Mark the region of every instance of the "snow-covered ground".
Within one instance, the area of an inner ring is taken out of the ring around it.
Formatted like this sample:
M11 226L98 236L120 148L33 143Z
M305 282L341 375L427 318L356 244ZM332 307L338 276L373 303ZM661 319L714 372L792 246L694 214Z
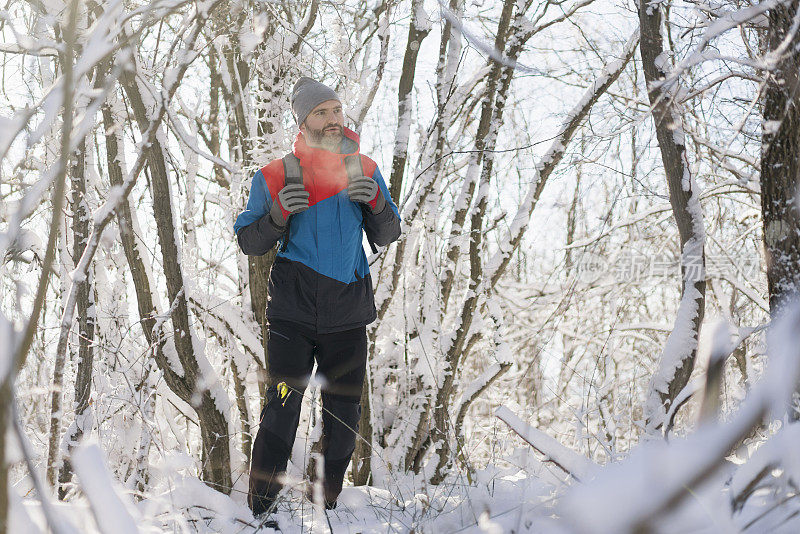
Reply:
M492 469L479 471L473 485L465 479L432 486L420 482L420 477L402 477L390 490L367 486L344 488L335 510L326 511L304 498L300 487L287 489L281 494L277 510L272 516L283 532L335 532L339 533L418 532L526 532L557 531L555 522L550 518L558 493L556 486L514 468L503 471ZM170 488L159 495L137 503L130 496L122 495L125 506L140 533L183 532L210 532L232 534L255 532L271 532L270 528L260 527L246 506L243 493L226 496L213 490L196 478L176 475L169 480ZM54 504L54 510L64 523L70 523L76 532L125 532L122 518L109 507L94 509L85 498L80 498L68 503ZM45 532L45 520L38 499L26 498L22 507L14 507L11 532ZM95 516L118 526L113 529L99 529Z
M397 533L420 532L433 534L483 532L497 533L504 532L556 534L575 532L628 532L624 529L614 530L609 523L622 509L636 509L636 502L618 502L609 509L605 499L569 501L577 483L566 485L557 483L554 468L545 466L530 457L529 471L544 474L540 476L513 468L506 470L488 469L477 472L477 480L471 484L464 478L432 487L405 476L390 490L366 486L344 488L336 509L327 512L303 498L300 490L287 490L281 496L277 511L271 518L277 522L282 532ZM172 488L155 497L136 503L128 496L123 497L127 511L135 521L136 530L124 530L122 518L107 509L94 513L85 499L53 505L64 528L69 523L75 528L63 531L87 533L138 532L144 534L187 532L238 534L273 531L254 520L241 495L225 496L209 488L195 477L176 477L171 480ZM780 504L774 490L763 490L753 495L742 510L732 513L730 489L725 485L733 469L724 469L692 493L680 508L652 524L652 532L676 533L769 532L790 534L800 531L800 501L787 495ZM25 498L22 506L14 507L11 533L45 532L45 522L38 499ZM102 517L114 527L104 529L99 528L95 517ZM656 495L659 488L653 485L649 491Z

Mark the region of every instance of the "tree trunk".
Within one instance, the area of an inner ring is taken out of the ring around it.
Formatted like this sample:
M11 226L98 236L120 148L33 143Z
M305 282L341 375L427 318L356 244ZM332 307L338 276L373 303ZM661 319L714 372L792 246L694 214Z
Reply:
M95 324L94 295L92 272L90 267L85 281L79 286L77 301L79 343L77 375L75 380L74 401L74 420L68 432L66 440L68 451L71 451L83 436L84 432L91 430L92 420L89 400L91 388L93 361L93 344ZM89 214L87 208L85 170L86 143L85 139L80 142L72 168L72 193L73 263L76 265L83 253L89 234ZM59 498L63 499L66 494L65 484L72 479L72 469L68 458L65 458L59 476Z
M250 111L247 107L249 103L247 89L252 72L248 63L243 60L238 39L234 30L229 43L223 46L221 68L227 71L231 86L227 88L221 82L219 87L222 91L225 103L232 112L235 120L229 122L228 127L229 138L228 142L231 160L239 161L243 169L258 167L253 160L253 146L250 136ZM268 382L267 355L267 326L265 314L268 296L268 276L277 251L273 249L263 256L248 256L246 260L248 268L247 282L252 314L260 328L264 357L264 364L266 372L260 371L258 376L259 392L263 403ZM228 14L222 12L214 21L217 31L231 32L227 27L231 24ZM234 29L242 27L246 20L244 10L234 22ZM264 136L263 121L259 121L257 125L259 136ZM242 184L234 179L233 184ZM267 129L271 128L272 124L267 124Z
M70 137L73 121L74 104L69 93L74 90L73 54L76 48L79 2L71 2L69 24L62 37L66 46L65 53L58 56L63 70L65 98L63 108L61 156L66 174L69 157ZM52 486L56 485L61 428L60 424L63 417L62 397L64 365L69 348L60 342L56 350L51 397L50 428L46 474L48 483ZM82 140L78 148L77 160L70 173L80 173L77 182L84 182L83 153L85 149L85 140ZM53 206L55 217L62 218L61 205L63 201L59 198L59 203ZM58 235L58 224L52 224L50 230ZM68 335L71 322L65 330L62 324L62 334ZM61 247L62 258L68 255ZM73 223L75 215L75 204L73 204ZM73 175L73 188L77 177ZM62 302L66 302L66 291ZM86 237L82 237L84 247ZM85 192L85 181L82 186ZM83 236L89 236L87 231ZM76 243L75 250L79 249ZM65 303L65 314L67 306Z
M144 247L139 240L138 224L126 198L117 209L117 220L123 248L129 267L137 299L137 308L143 333L156 363L163 374L166 384L183 400L190 398L190 394L178 373L173 370L164 352L164 346L167 342L161 332L161 326L154 330L159 313L155 305L151 288L153 284L150 279L143 254ZM103 122L105 134L106 158L110 184L114 186L121 186L123 182L123 170L124 154L122 132L114 126L117 122L113 108L115 102L108 101L102 108ZM145 474L141 472L137 484L137 489L142 492ZM144 456L144 451L140 451L140 457Z
M699 197L699 189L691 174L686 149L681 112L677 104L678 82L666 86L663 81L667 76L664 49L661 34L661 8L640 0L639 13L641 33L640 50L656 132L669 189L670 201L680 236L682 284L680 304L674 329L670 334L664 348L658 370L652 380L646 408L648 428L652 431L665 428L664 419L675 399L688 382L693 369L697 351L699 329L704 316L705 284L704 226ZM690 331L691 339L682 339Z
M241 442L242 451L245 456L248 466L251 459L252 440L249 411L247 400L247 396L244 381L232 355L230 361L230 370L232 375L238 410L239 410L242 427L241 432L242 437Z
M95 312L93 270L90 266L87 270L85 278L79 285L76 306L78 314L78 364L74 392L74 420L68 431L66 438L67 451L71 452L81 439L86 431L91 430L93 420L90 405L90 399L93 364L93 348L96 316ZM72 183L72 193L71 204L73 235L73 265L77 265L84 252L90 233L90 214L88 208L86 176L87 156L87 145L85 137L80 142L74 156L71 175ZM72 469L68 456L64 460L59 475L58 494L60 500L66 496L65 484L71 481ZM101 90L110 67L109 62L102 62L96 69L94 88ZM87 26L92 24L92 16L88 17Z
M772 71L767 73L763 104L761 171L760 177L764 243L765 247L770 310L771 318L776 318L784 306L797 297L800 286L800 215L797 204L800 143L800 35L796 28L790 40L785 43L800 5L799 0L794 0L789 3L779 3L769 11L769 27L767 39L768 53L776 55L777 60Z
M407 158L411 118L411 92L413 88L416 69L417 58L422 42L429 32L429 28L425 25L427 21L423 22L419 20L422 0L412 0L410 21L406 47L398 90L398 123L395 138L395 143L389 190L392 199L399 202L403 180L403 176Z
M461 48L459 32L452 32L452 23L447 19L442 32L437 70L437 113L432 133L434 149L433 153L421 159L419 166L422 170L417 177L422 177L422 182L417 193L408 204L403 207L403 219L409 221L416 219L425 205L426 200L436 185L436 178L440 176L444 159L442 155L446 137L445 133L450 123L451 97ZM379 272L383 272L389 260L393 261L392 269L388 285L388 293L377 302L377 324L380 324L400 286L400 278L406 262L409 235L401 235L392 255L382 255ZM371 423L361 425L359 444L354 455L354 465L362 465L362 462L369 462L366 445L372 437L373 428ZM407 453L405 465L411 466L424 439L421 431L414 437L414 442ZM375 332L370 331L370 353L368 361L375 362ZM419 418L416 428L422 429L426 424L427 418L419 408L413 416ZM362 406L371 416L372 406L369 396L369 391L362 396ZM451 0L450 9L456 13L460 12L460 0ZM363 481L367 475L362 471L357 480ZM378 429L385 439L388 429ZM376 287L382 283L379 278L376 282ZM368 416L362 412L362 421ZM412 249L417 250L413 244Z
M503 65L497 61L493 61L491 69L487 82L487 87L483 100L480 118L475 138L474 150L470 153L466 174L461 191L456 200L456 211L450 232L448 243L447 258L441 284L442 316L446 313L457 269L457 264L461 255L461 245L463 228L472 200L477 180L477 176L486 145L486 139L492 125L491 121L494 114L495 93L503 71ZM511 23L513 7L517 3L511 0L505 0L499 22L494 45L495 50L505 51L509 27Z
M173 340L183 374L172 368L180 377L181 384L173 383L179 389L175 392L196 410L202 438L202 477L205 482L223 493L230 493L231 479L227 416L219 410L210 391L199 388L200 370L193 344L183 277L179 256L179 244L173 224L172 198L165 156L165 150L158 137L147 147L143 148L147 153L148 166L150 170L153 206L171 312ZM136 78L126 73L120 80L133 108L135 118L141 130L145 131L149 125L147 112Z
M506 100L515 68L511 66L502 67L497 61L494 65L500 70L498 95L488 95L484 100L481 116L481 125L486 124L483 134L476 138L476 166L482 160L477 197L477 204L471 215L469 241L470 282L468 288L469 297L465 301L461 314L461 320L455 341L447 354L446 375L434 406L434 426L432 430L432 438L436 444L439 458L432 483L438 483L443 480L444 470L451 462L451 440L447 429L453 426L450 422L450 406L454 390L453 385L466 351L462 347L467 337L476 309L478 298L476 292L483 276L482 244L483 240L482 228L486 213L490 181L492 175L497 134L502 123ZM515 19L510 32L510 44L507 54L512 65L514 65L525 43L521 41L523 16L520 12ZM452 273L457 269L454 263Z
M352 473L354 486L368 485L371 477L371 461L373 442L373 433L371 401L371 391L372 383L369 365L370 358L367 363L367 370L362 388L361 403L361 412L358 427L358 435L356 439L355 448L352 458ZM374 354L377 328L372 328L369 332L369 351Z

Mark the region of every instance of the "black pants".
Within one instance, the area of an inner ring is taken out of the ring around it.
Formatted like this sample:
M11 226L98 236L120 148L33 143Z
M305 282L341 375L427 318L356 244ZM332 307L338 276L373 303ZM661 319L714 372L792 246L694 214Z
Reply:
M323 435L324 474L323 487L326 502L333 504L341 491L345 472L354 450L361 408L360 400L366 364L367 343L365 326L350 330L325 334L318 334L300 324L288 321L270 320L268 343L268 362L271 382L266 394L266 402L261 414L258 432L253 445L248 502L255 516L267 509L281 488L278 478L285 471L296 435L303 395L312 371L315 358L317 363L317 380L321 382L323 413L322 417Z

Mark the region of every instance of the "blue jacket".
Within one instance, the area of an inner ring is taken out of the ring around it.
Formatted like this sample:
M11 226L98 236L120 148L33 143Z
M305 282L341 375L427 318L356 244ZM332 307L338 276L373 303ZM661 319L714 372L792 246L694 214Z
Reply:
M371 323L377 318L372 282L362 239L362 228L370 242L382 246L396 240L400 234L400 216L376 163L366 156L360 155L364 174L377 182L386 202L384 209L375 215L366 205L351 201L347 193L348 179L344 163L345 156L359 153L359 136L345 127L341 154L306 145L302 132L298 134L293 145L293 153L299 158L302 169L304 187L309 193L309 209L292 215L288 225L289 233L274 224L269 215L270 210L285 182L282 159L275 159L254 174L246 210L237 217L233 228L241 249L246 255L264 255L277 243L287 240L286 250L278 252L269 276L267 318L291 320L315 329L318 334L351 329Z

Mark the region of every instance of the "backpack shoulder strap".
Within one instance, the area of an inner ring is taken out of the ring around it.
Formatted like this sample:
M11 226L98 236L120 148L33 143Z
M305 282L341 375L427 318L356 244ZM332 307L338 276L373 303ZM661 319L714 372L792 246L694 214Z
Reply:
M345 157L344 160L346 171L347 171L348 179L352 179L356 177L364 176L362 161L360 154L356 153ZM368 241L373 253L377 253L378 250L375 244L370 240L368 235ZM369 210L367 206L362 205L361 207L363 215L364 210Z
M302 184L303 182L302 170L298 157L290 152L283 157L282 160L284 171L284 185L291 184ZM288 216L286 232L282 239L283 239L280 249L281 252L285 251L286 249L289 238L290 225L292 217Z
M285 184L296 183L303 184L302 175L302 169L298 157L292 153L287 153L282 159L284 171Z
M347 156L344 159L345 168L347 172L348 179L351 179L362 176L364 175L363 170L362 161L359 153Z

